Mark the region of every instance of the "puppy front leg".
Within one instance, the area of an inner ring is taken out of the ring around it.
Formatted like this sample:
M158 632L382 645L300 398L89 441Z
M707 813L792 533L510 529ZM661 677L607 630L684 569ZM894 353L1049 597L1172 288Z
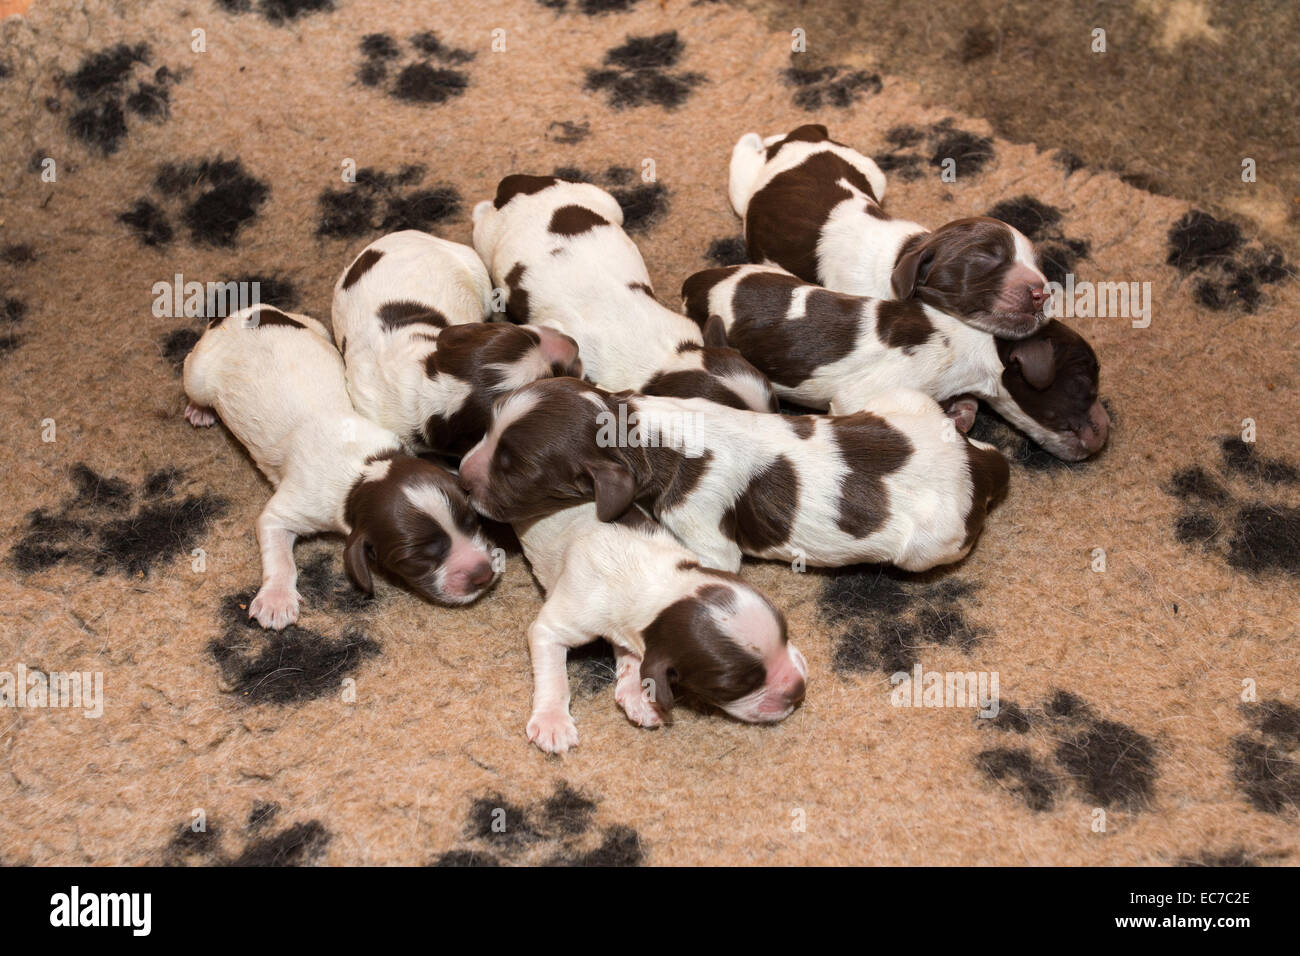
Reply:
M627 649L615 644L614 649L616 669L615 699L631 722L645 728L654 728L662 725L662 719L643 689L640 675L641 657Z
M261 557L263 584L249 606L249 616L255 618L263 627L279 630L298 620L300 597L296 589L296 569L292 551L297 534L274 512L274 496L259 517L257 523L257 534Z
M544 620L547 615L545 606L541 615L530 626L528 636L534 679L533 708L526 730L528 739L548 753L563 753L578 743L578 734L569 710L570 695L566 669L568 644L563 639L560 632Z

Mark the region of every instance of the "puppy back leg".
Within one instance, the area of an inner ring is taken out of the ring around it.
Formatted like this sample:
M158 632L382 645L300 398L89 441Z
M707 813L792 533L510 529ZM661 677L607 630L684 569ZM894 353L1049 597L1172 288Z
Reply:
M296 568L292 551L298 533L276 511L277 492L260 515L256 527L262 566L262 586L249 606L249 616L256 619L263 627L279 630L298 620L300 597L296 589Z

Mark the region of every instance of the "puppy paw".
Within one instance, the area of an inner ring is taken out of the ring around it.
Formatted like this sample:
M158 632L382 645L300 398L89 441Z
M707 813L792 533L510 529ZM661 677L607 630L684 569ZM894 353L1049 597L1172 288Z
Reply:
M528 739L544 751L550 753L563 753L578 744L578 734L575 723L566 711L543 711L534 713L527 724Z
M186 407L184 417L195 427L211 427L216 421L216 416L212 409L190 402Z
M639 680L639 673L635 671L626 676L620 675L615 688L615 699L630 721L643 728L654 728L662 725L662 718L644 693Z
M296 622L299 617L300 596L295 589L278 586L263 586L249 605L249 617L255 618L262 627L278 630Z

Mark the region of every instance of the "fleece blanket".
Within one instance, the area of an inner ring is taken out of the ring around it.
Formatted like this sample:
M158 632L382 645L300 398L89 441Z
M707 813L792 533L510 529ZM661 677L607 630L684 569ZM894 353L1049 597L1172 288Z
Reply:
M1300 566L1300 352L1293 256L1237 223L1082 162L1075 151L1001 140L978 115L923 106L906 78L800 52L800 37L749 10L701 0L486 0L473 4L398 4L369 0L41 0L0 24L0 530L0 861L12 864L1295 864L1300 847L1300 660L1296 652ZM746 256L725 192L729 150L741 133L785 130L818 121L886 169L890 211L928 224L989 212L1033 237L1051 277L1073 289L1071 324L1097 348L1113 430L1108 448L1090 462L1062 465L983 409L975 432L1012 458L1012 485L967 561L920 576L867 566L821 572L748 561L743 574L781 606L812 670L807 700L785 723L761 728L694 711L653 733L630 726L614 704L609 650L595 645L570 661L580 748L549 759L526 742L530 676L524 632L541 599L517 548L494 592L470 608L436 608L387 583L366 601L345 580L338 539L299 544L303 619L279 634L249 624L246 607L260 580L253 522L271 490L229 433L186 425L179 365L203 329L206 283L256 283L260 300L328 320L332 280L364 244L398 227L469 241L469 211L507 172L563 173L612 190L665 303L693 271ZM959 676L996 692L996 712L955 694Z

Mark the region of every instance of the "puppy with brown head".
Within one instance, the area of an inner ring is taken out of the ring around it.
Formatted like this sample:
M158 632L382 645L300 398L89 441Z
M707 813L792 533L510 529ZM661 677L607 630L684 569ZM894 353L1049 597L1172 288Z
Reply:
M825 126L804 126L788 134L762 138L751 132L740 139L732 153L730 194L735 211L742 217L751 261L776 264L800 278L837 292L886 299L917 299L980 331L1007 338L1025 338L1047 323L1048 290L1031 241L1007 223L985 217L957 219L931 231L916 223L891 217L882 210L885 176L870 158L830 139Z
M264 581L248 610L264 627L280 629L298 620L299 606L293 548L297 537L325 532L346 534L345 567L356 584L372 593L371 559L427 598L451 604L469 603L496 579L476 518L447 470L403 453L398 436L356 413L345 390L343 362L322 324L311 318L257 305L213 322L185 361L186 418L195 426L210 426L220 417L276 489L256 523Z
M486 431L492 401L522 385L550 375L583 375L576 342L550 328L486 323L491 303L491 286L484 266L472 249L412 229L385 235L366 247L342 273L334 286L333 329L345 359L348 390L358 411L399 435L411 451L460 456Z
M771 723L787 717L804 696L808 664L788 639L784 617L763 594L736 576L702 568L693 554L639 510L632 507L616 522L601 522L592 503L567 506L547 516L515 524L527 559L547 594L546 602L528 634L534 673L533 710L526 729L529 739L546 752L562 752L577 744L578 734L571 713L566 664L567 650L603 637L613 645L616 663L615 699L632 722L647 729L668 722L675 704L684 700L719 709L744 722Z
M963 433L971 427L980 398L1056 456L1073 462L1098 452L1108 439L1109 419L1098 397L1099 367L1095 353L1082 337L1055 320L1025 339L1011 340L988 335L917 298L899 302L831 292L770 265L745 265L706 270L688 278L681 289L686 310L693 320L724 323L730 341L771 380L778 396L801 405L842 414L861 410L877 395L899 387L916 388L946 405Z
M885 561L914 572L962 558L973 544L988 507L1000 497L1007 484L1006 462L994 448L961 436L933 398L903 388L877 396L857 415L786 417L733 409L705 401L609 393L573 379L558 378L532 383L499 403L488 435L461 462L460 479L475 508L491 518L515 522L547 515L574 501L594 501L599 520L613 520L639 502L710 567L736 572L743 554L822 566Z

